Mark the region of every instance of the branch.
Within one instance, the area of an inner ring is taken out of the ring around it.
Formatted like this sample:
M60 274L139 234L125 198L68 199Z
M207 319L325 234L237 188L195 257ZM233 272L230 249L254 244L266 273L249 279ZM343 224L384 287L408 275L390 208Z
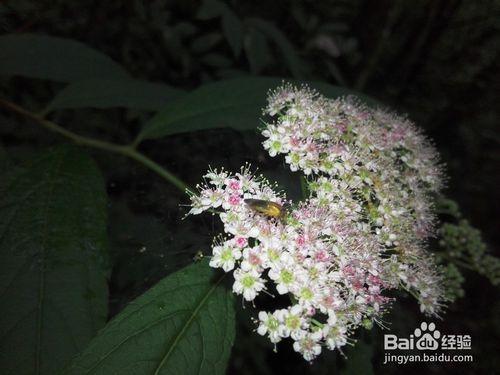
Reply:
M0 98L0 106L25 118L29 119L46 128L65 137L70 139L77 144L99 149L123 155L135 160L152 170L183 192L189 187L184 182L163 167L136 150L133 145L119 145L79 135L67 130L55 123L25 109L7 100Z

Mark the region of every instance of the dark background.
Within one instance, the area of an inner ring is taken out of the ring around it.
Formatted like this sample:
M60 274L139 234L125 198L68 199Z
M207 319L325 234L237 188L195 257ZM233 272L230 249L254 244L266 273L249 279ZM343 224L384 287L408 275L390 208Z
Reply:
M75 39L103 52L121 64L135 77L169 84L182 89L191 89L210 81L247 75L273 76L322 81L360 91L410 117L433 139L446 164L449 177L446 195L458 202L465 217L480 230L490 250L497 255L500 236L498 188L500 85L500 1L360 1L229 1L228 7L243 23L244 49L237 55L228 42L220 19L207 17L208 6L196 1L136 0L24 1L0 1L0 30L4 33L34 32ZM110 198L110 232L115 255L111 286L111 315L116 314L125 304L171 271L190 262L195 252L210 245L212 236L219 229L211 217L180 220L185 214L186 197L143 168L125 159L94 152L95 157L105 172ZM301 374L368 373L372 363L375 373L498 373L499 293L485 278L466 270L465 296L450 306L446 315L437 324L442 333L471 335L474 364L383 366L383 334L379 328L359 333L360 344L356 350L347 350L348 360L337 354L327 353L312 365L307 364L286 345L280 345L276 354L269 343L255 334L247 316L251 307L240 311L241 320L229 372L236 374ZM255 132L237 132L230 130L210 130L145 142L140 149L194 186L199 181L208 164L235 169L249 160L270 178L289 185L289 175L280 160L270 159L260 147L261 137ZM121 143L131 142L146 114L127 109L60 111L53 118L75 132ZM19 159L36 150L61 141L55 136L21 122L0 129L3 148ZM17 78L1 85L2 95L35 108L42 107L60 87L53 83ZM395 312L386 318L396 333L407 337L422 319L415 302L408 298L395 305ZM268 22L275 30L268 35L255 28L255 20ZM138 252L144 246L148 252Z

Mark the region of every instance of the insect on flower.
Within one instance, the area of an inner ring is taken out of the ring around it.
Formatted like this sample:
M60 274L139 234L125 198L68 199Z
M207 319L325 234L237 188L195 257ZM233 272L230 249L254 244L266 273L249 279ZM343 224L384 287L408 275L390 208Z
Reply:
M275 202L265 200L257 199L245 199L244 202L249 208L255 212L259 213L272 218L283 219L287 211L285 207Z

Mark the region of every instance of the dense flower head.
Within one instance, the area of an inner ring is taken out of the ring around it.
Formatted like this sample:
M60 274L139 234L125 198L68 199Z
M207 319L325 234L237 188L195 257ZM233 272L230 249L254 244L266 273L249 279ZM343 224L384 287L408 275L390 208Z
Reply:
M204 176L205 180L191 196L191 215L206 211L216 212L224 225L225 236L215 239L210 265L234 274L233 291L247 301L253 301L261 293L289 296L289 306L272 312L262 311L258 314L257 332L275 343L289 337L295 342L293 346L308 362L321 353L322 349L340 349L349 342L349 337L358 326L371 327L389 306L388 290L403 288L416 297L423 312L433 315L439 314L444 301L441 276L425 246L425 241L433 232L434 221L430 196L441 188L442 174L434 148L410 121L379 109L371 109L352 99L328 99L305 87L299 88L286 85L270 94L264 113L271 119L262 132L265 139L263 145L271 156L283 154L292 171L300 171L307 180L308 196L301 202L291 202L262 176L255 176L246 165L239 173L211 170ZM249 200L273 202L283 210L281 215L272 217L248 204Z

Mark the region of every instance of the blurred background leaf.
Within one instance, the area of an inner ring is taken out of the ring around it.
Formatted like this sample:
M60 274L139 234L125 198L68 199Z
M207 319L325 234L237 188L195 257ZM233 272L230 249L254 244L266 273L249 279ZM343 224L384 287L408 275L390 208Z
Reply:
M108 57L76 41L66 39L34 34L20 34L18 35L6 35L0 36L0 48L2 55L0 62L0 75L4 76L19 75L33 78L46 79L64 82L70 82L92 78L127 78L127 73L123 68Z
M272 23L258 18L250 18L246 20L247 25L260 31L272 41L273 41L282 54L283 58L293 77L299 79L305 78L304 70L307 68L297 53L294 47L283 32Z
M272 55L268 41L264 34L255 28L251 28L245 37L244 44L245 51L250 67L251 72L254 74L259 74L270 62L272 58Z

